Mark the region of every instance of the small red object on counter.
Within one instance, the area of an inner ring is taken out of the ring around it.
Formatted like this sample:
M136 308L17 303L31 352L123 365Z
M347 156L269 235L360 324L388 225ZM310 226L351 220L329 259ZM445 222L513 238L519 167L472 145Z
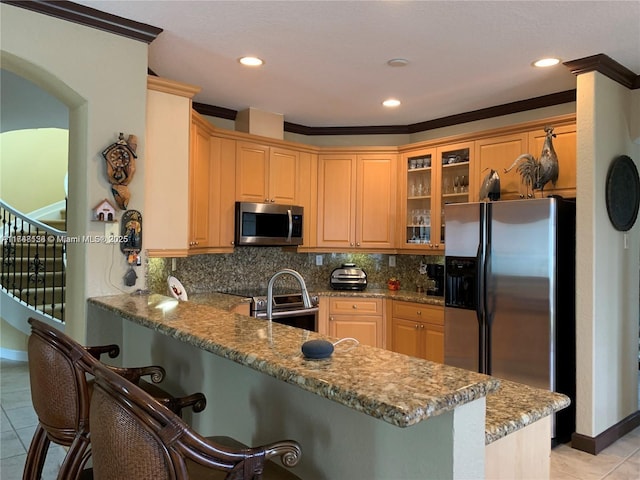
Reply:
M400 282L399 280L395 278L390 278L387 283L389 291L390 290L396 291L400 289Z

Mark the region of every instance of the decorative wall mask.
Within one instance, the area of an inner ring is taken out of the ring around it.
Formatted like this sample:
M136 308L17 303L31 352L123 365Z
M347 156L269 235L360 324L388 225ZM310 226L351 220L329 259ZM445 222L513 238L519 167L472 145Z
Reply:
M111 188L114 199L120 209L126 210L130 199L130 193L127 186L132 179L135 172L135 164L137 144L137 137L131 134L125 142L123 133L120 133L118 141L105 149L102 153L102 155L106 162L107 172L107 178L112 186Z

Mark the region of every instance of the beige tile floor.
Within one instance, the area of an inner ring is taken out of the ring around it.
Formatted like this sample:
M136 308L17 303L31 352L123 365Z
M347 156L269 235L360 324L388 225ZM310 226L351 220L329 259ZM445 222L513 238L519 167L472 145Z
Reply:
M0 404L1 408L0 467L0 480L21 480L27 450L38 420L31 405L27 363L0 359ZM640 426L596 456L572 449L568 444L558 446L551 451L551 480L640 480ZM43 475L43 480L54 480L65 453L62 447L51 445Z

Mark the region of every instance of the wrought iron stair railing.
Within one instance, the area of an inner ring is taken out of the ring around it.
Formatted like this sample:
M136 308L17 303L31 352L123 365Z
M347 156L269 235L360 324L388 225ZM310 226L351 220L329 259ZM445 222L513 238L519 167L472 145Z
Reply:
M0 217L2 221L2 260L0 272L0 287L17 300L48 316L64 321L65 308L66 256L66 247L67 233L30 218L4 202L0 200Z

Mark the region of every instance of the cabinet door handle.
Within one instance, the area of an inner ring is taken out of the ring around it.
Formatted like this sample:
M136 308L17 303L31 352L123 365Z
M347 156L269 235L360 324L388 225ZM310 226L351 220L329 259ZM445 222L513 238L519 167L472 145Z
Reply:
M334 319L333 315L332 317L331 315L329 318L330 321L333 321Z
M421 315L422 312L421 311L417 311L417 315Z
M352 305L353 310L354 309L357 309L358 308L356 304Z
M357 247L360 247L360 243L358 241L356 244Z
M415 329L419 329L419 325L417 323L415 326Z
M352 243L351 241L350 246L353 247L354 245L353 241Z
M421 324L420 327L422 329L424 329L425 328L423 324Z

